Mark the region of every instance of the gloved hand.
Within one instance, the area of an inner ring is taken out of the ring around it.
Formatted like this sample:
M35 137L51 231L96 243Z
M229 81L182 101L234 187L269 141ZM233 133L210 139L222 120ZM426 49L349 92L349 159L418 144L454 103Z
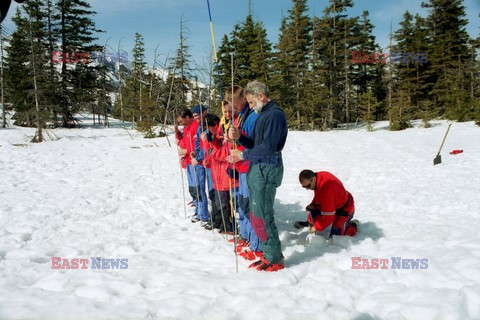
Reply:
M302 229L303 228L308 227L311 225L306 221L297 221L294 223L294 227L298 229Z
M229 176L231 178L236 180L239 179L239 174L237 170L235 169L233 169L230 167L227 168L227 173Z
M198 165L198 161L194 158L192 158L191 161L192 166L194 166L194 167Z

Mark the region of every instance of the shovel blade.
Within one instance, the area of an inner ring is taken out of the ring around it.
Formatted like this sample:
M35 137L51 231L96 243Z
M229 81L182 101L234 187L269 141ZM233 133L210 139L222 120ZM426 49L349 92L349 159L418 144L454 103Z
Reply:
M439 154L434 158L433 163L435 165L440 164L442 162L441 159L441 155Z

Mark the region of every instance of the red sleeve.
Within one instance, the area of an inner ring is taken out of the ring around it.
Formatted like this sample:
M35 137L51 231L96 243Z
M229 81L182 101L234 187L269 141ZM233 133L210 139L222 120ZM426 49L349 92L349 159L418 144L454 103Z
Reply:
M183 139L178 142L178 146L183 149L186 149L185 142L185 140Z
M179 141L183 139L183 135L181 131L177 131L175 134L175 138Z
M243 151L247 149L243 146L239 144L237 144L236 147L238 150Z

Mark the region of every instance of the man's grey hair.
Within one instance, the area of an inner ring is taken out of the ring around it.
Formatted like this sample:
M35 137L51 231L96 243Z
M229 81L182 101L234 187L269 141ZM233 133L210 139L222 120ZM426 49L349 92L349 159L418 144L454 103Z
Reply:
M263 93L268 99L269 97L269 92L267 87L266 84L256 80L249 82L244 90L244 95L250 94L256 97L257 97L259 93Z

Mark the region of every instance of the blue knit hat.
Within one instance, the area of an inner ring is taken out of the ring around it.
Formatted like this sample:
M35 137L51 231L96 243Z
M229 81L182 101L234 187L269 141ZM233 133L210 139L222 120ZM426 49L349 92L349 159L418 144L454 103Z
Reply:
M203 105L195 105L192 109L192 113L193 115L197 114L198 115L202 113L207 110L207 107Z

